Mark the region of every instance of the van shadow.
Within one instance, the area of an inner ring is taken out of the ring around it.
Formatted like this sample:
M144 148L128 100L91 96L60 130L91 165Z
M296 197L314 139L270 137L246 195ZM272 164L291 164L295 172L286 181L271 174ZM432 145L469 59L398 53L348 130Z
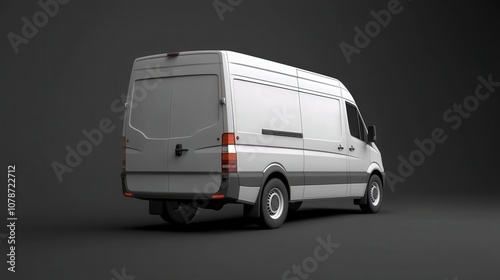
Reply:
M304 220L309 220L320 219L328 217L363 214L362 210L354 209L338 209L332 208L328 209L320 208L308 208L293 212L289 212L287 218L285 222L290 223L300 222Z
M261 228L257 225L255 220L241 216L242 217L234 217L223 219L195 222L182 226L165 223L135 227L129 228L129 230L149 232L181 232L185 233L190 232L221 232L245 230L261 230ZM360 210L348 209L340 209L308 208L297 211L289 212L284 225L297 224L307 221L311 221L319 219L329 218L347 215L354 215L363 214Z

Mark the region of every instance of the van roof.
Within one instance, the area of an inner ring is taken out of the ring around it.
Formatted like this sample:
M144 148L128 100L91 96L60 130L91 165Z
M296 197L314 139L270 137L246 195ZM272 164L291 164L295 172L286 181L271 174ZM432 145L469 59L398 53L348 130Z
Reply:
M342 89L342 97L353 102L355 102L351 94L342 82L335 78L306 70L281 63L232 51L224 50L199 50L195 51L188 51L172 52L141 57L135 59L134 64L139 61L170 56L202 54L220 54L226 56L228 59L229 63L245 64L252 65L262 65L267 69L287 73L291 75L298 75L299 77L314 76L315 80L330 86L338 87Z

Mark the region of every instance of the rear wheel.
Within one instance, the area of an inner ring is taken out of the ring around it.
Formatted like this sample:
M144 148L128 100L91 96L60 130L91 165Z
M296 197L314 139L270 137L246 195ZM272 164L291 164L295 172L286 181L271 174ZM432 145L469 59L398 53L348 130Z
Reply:
M259 221L259 225L263 228L271 229L272 228L277 228L281 226L285 220L288 212L288 193L286 188L284 184L281 180L274 178L269 181L265 186L262 192L261 203L261 213Z
M189 223L193 219L197 212L198 208L199 207L192 202L189 203L173 201L166 201L164 204L164 210L161 216L163 220L171 224L178 225L184 225Z
M380 211L381 206L383 199L383 194L382 181L377 175L373 175L370 179L367 186L365 194L366 198L366 204L360 204L361 210L366 213L376 213Z

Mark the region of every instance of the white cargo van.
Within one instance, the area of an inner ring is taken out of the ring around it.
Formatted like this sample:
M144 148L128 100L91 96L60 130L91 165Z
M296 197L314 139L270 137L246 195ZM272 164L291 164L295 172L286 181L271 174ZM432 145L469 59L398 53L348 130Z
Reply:
M124 195L149 201L149 214L159 215L167 222L175 224L187 224L195 215L199 207L217 210L227 203L243 203L245 215L255 218L263 228L277 228L283 223L289 211L297 210L304 200L329 198L352 197L365 213L379 212L383 198L384 171L380 152L375 144L376 132L374 125L367 128L351 94L339 80L278 63L229 51L191 51L150 56L136 59L133 66L128 95L123 129L122 184Z

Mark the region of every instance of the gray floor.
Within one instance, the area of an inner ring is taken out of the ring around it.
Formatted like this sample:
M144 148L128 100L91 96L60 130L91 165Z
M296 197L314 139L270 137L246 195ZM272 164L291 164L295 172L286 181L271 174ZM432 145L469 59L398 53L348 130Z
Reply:
M281 279L287 270L292 270L293 265L306 266L302 276L290 274L286 279L470 279L495 279L499 274L500 244L500 208L494 197L449 197L445 199L389 195L381 213L374 215L363 214L348 201L327 200L305 204L301 210L291 215L283 226L276 230L261 230L241 217L241 206L230 206L218 212L203 210L188 227L180 229L164 224L158 216L148 216L145 203L128 201L132 210L124 209L123 215L116 213L85 219L69 219L65 222L41 221L35 226L21 226L18 230L17 272L0 279L117 279L146 279ZM329 255L321 248L320 254L323 261L314 260L319 238L326 241L329 235L332 243L340 244Z

